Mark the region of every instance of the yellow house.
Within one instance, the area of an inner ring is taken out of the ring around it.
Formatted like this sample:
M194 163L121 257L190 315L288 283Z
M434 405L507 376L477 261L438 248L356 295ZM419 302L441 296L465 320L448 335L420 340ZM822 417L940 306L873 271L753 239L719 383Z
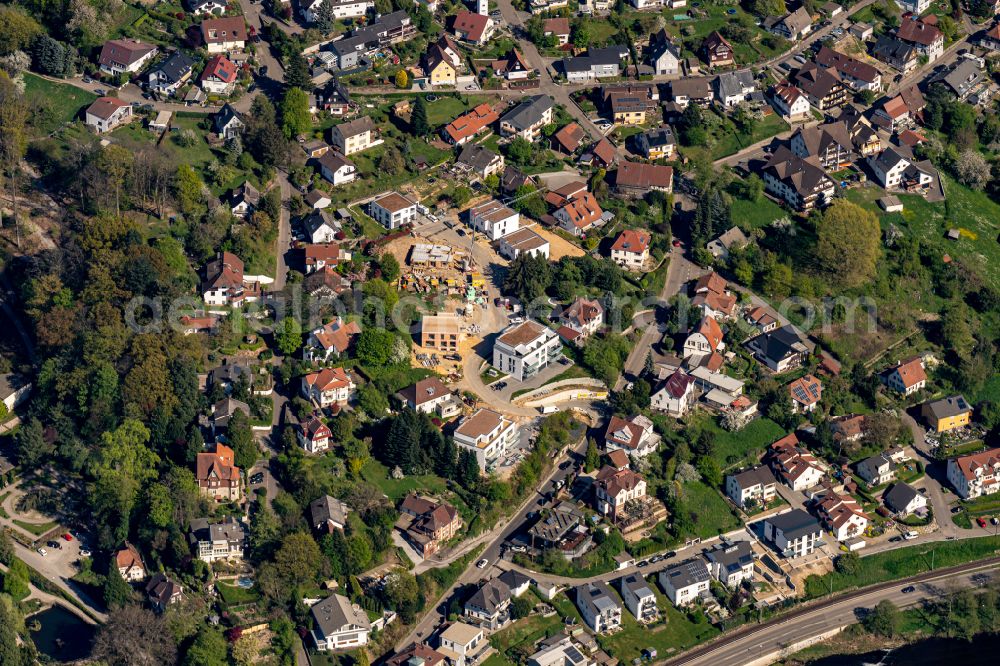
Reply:
M938 433L946 432L969 425L971 421L972 409L962 395L956 395L939 400L929 402L922 405L921 414L930 426Z
M452 85L453 87L457 82L457 74L456 70L450 62L439 54L437 49L432 49L425 59L424 70L427 77L432 86Z

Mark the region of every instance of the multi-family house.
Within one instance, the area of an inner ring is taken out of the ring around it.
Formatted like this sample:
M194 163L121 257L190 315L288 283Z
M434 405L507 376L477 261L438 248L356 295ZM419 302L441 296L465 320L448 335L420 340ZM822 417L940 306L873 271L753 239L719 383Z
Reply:
M800 378L796 379L789 383L787 388L793 413L809 413L815 410L821 400L823 387L821 381L811 374L807 374Z
M594 482L596 511L604 515L608 515L613 519L617 519L628 503L646 496L646 481L638 474L629 469L620 470L610 466L605 466L598 473Z
M767 453L767 461L777 477L795 491L803 491L816 485L825 477L825 471L816 457L799 445L798 439L794 432L772 443Z
M691 103L706 106L711 103L713 96L710 77L686 77L669 82L669 88L671 96L671 100L678 109L683 110Z
M338 594L333 594L312 607L313 628L311 633L316 651L343 650L359 647L367 644L371 629L371 624L367 612L359 605L354 603L348 598Z
M126 540L121 548L116 551L114 555L115 566L118 572L124 580L128 583L140 582L146 578L146 570L140 554L136 548Z
M435 315L425 315L421 318L420 327L420 342L421 346L447 353L457 353L462 336L461 331L461 319L452 313L443 313Z
M443 544L458 535L463 525L461 517L456 509L449 504L428 499L411 493L406 496L400 506L400 513L408 519L408 524L402 528L403 534L420 556L426 559L438 551Z
M654 593L640 573L633 573L619 578L618 585L621 595L626 607L641 624L653 623L659 619L659 611Z
M861 509L857 501L851 495L839 493L830 490L815 498L815 507L817 512L826 528L832 533L837 541L845 541L863 535L869 523L869 518Z
M660 434L656 433L652 422L646 416L637 415L627 419L616 416L612 416L605 432L604 442L605 450L611 452L618 450L625 451L631 458L642 458L656 451L661 440Z
M527 254L533 256L540 256L548 259L550 255L550 244L548 240L530 228L522 228L501 238L498 247L498 254L512 261L522 254Z
M978 91L989 77L979 62L971 59L962 59L953 65L932 76L928 83L929 87L939 83L947 90L960 102L966 101L974 92Z
M377 131L370 117L363 116L331 127L331 138L330 145L342 155L347 156L367 149L381 142L377 137Z
M700 51L703 59L708 64L713 67L719 67L735 65L735 52L730 42L717 31L713 31L703 40Z
M774 544L779 553L786 558L800 557L810 554L821 545L822 528L818 520L802 509L793 509L790 511L769 517L764 520L764 538Z
M315 454L321 453L329 449L332 433L329 428L321 419L317 414L311 414L297 426L296 433L299 444L306 452Z
M634 230L628 229L621 232L615 240L611 247L611 258L615 263L624 268L635 271L640 270L644 267L649 257L649 251L651 239L649 232L642 230Z
M247 30L244 18L241 14L240 16L213 18L203 21L200 27L202 42L209 54L215 54L243 50L246 44Z
M529 320L519 324L513 325L504 330L495 341L493 349L493 366L506 373L519 382L531 378L561 356L561 343L558 335L553 330L534 321Z
M239 501L241 497L241 481L240 468L235 465L235 456L233 449L220 443L215 443L213 451L198 453L196 459L196 478L201 494L209 497L217 501Z
M316 162L320 169L320 173L324 179L336 186L347 184L353 182L357 176L357 170L356 166L353 162L341 155L332 151L328 150L318 157Z
M779 36L792 41L797 41L805 37L812 29L812 18L806 8L803 6L781 17L772 17L764 21L764 27Z
M705 561L700 558L694 558L668 567L659 572L658 580L661 587L670 601L678 608L686 606L709 593L711 575Z
M303 397L324 408L334 405L344 405L353 397L356 387L354 381L344 368L339 367L335 368L325 368L317 372L309 373L301 378L301 393Z
M704 316L685 339L683 346L682 357L686 359L691 359L691 364L698 364L698 360L715 352L719 352L724 348L722 331L717 321L710 317Z
M568 83L582 83L599 79L619 76L621 72L621 62L630 55L627 47L621 45L602 48L589 48L586 55L564 58L561 64Z
M140 71L157 54L157 46L150 44L144 43L136 39L116 39L105 42L99 55L98 62L101 72L109 75L118 76L125 73L133 74Z
M676 418L682 417L689 412L695 401L695 379L682 370L677 369L655 387L651 397L651 408L658 411L662 411Z
M704 552L710 572L719 582L730 589L738 587L745 581L752 582L753 578L754 554L749 541L741 540L732 542L725 541L716 544Z
M936 17L918 18L920 17L909 16L902 19L896 31L897 38L913 46L919 55L926 58L928 62L933 62L943 54L944 48L944 33L936 26ZM927 18L935 18L933 22Z
M927 498L907 483L898 482L886 491L882 497L885 507L895 515L899 517L905 517L927 508Z
M415 222L417 214L417 204L406 197L396 192L388 192L374 199L369 206L369 213L372 218L390 230Z
M581 343L601 328L604 323L604 309L599 301L580 297L563 309L559 316L560 327L556 332L569 342Z
M891 66L904 74L908 74L918 67L920 53L914 44L903 40L892 34L884 34L879 36L872 50L872 55L879 60Z
M882 382L889 388L906 396L910 395L925 388L927 380L924 363L922 357L916 356L904 361L900 361L883 372L881 376Z
M469 210L469 224L474 230L484 234L490 241L494 241L517 230L520 225L520 214L509 207L496 200L492 200L488 202L474 207Z
M654 191L668 194L672 192L673 184L673 168L669 166L642 163L623 160L619 165L614 178L616 191L624 196L633 197L642 197Z
M419 412L431 414L436 414L442 418L450 418L461 411L461 401L436 377L430 377L421 380L399 391L398 395L405 406Z
M574 195L552 214L562 229L575 236L582 236L588 231L603 220L604 212L591 192L584 190Z
M598 580L575 587L574 592L577 607L586 625L596 633L606 633L618 629L621 625L621 608L615 599L611 591L603 581Z
M465 615L476 622L479 626L489 630L499 629L511 620L509 610L511 602L526 591L529 584L525 576L513 571L507 571L497 577L484 582L470 598L463 604L463 610Z
M874 92L880 91L882 86L881 72L875 67L823 45L816 54L815 61L817 65L835 71L843 83L854 91L861 91L868 90Z
M332 0L329 10L335 20L351 19L365 17L368 12L375 9L374 0ZM304 0L299 6L300 14L307 23L313 23L317 21L324 0Z
M814 162L800 158L783 144L776 150L765 164L761 173L767 191L780 198L790 207L796 210L805 212L824 205L832 199L835 191L835 184L824 172L822 168Z
M655 75L677 75L680 70L680 49L672 43L670 35L662 28L660 31L651 35L649 45L646 50L646 58L649 65L653 67Z
M737 506L744 507L751 503L767 503L777 495L777 482L771 469L766 466L757 466L733 474L727 475L725 483L726 494Z
M769 92L769 98L776 111L787 121L793 121L802 119L808 116L810 108L809 100L799 88L786 81L782 81L772 86Z
M809 354L809 349L794 328L789 325L774 328L750 339L746 344L747 348L752 352L757 360L765 365L774 372L781 373L799 366Z
M917 162L907 148L890 146L877 155L873 155L866 160L874 175L877 183L887 190L900 190L910 192L926 191L934 181L934 170L928 161Z
M967 500L973 499L986 495L991 495L1000 491L1000 448L993 448L981 452L949 459L947 466L947 476L948 480L962 499Z
M791 79L791 83L804 93L810 104L822 112L842 106L847 103L849 97L848 90L841 81L837 73L821 67L813 62L807 62L797 71Z
M189 539L195 557L210 564L216 561L237 560L243 558L246 539L245 532L241 524L231 517L219 522L211 522L206 518L191 520Z
M552 122L553 114L553 102L547 95L535 95L524 100L514 108L499 118L501 136L508 137L520 137L532 142L536 141L541 134L541 129Z
M507 454L518 437L518 429L517 424L498 412L483 407L460 422L453 435L454 441L457 447L474 453L481 470L485 473L495 467Z
M117 98L107 97L99 97L85 110L85 124L99 133L111 131L124 124L130 122L133 118L132 108L130 104Z
M959 395L955 395L925 403L921 406L921 415L933 430L938 433L945 432L967 426L971 421L972 409L963 396Z
M331 533L335 530L343 531L347 525L347 517L351 510L346 503L329 495L323 495L310 503L309 507L311 527L318 532Z
M454 86L457 81L457 69L442 47L437 44L431 44L423 57L422 62L423 71L430 85L435 86L447 85Z
M172 95L192 76L194 61L181 51L175 51L148 72L147 76L148 88L151 92L155 92L164 95Z
M853 142L848 129L845 123L840 121L821 125L808 127L799 127L793 134L790 140L790 148L795 155L803 159L814 159L825 169L838 169L850 164L853 158Z

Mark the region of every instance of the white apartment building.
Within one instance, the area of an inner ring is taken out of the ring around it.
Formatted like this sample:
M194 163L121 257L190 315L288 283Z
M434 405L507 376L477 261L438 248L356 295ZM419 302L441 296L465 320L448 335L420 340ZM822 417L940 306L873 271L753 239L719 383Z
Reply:
M358 605L353 603L347 598L338 594L334 594L313 606L311 610L314 621L312 635L317 651L349 649L367 644L371 629L371 625L366 611Z
M1000 448L994 448L978 453L949 459L947 467L947 478L962 499L972 499L985 495L990 495L1000 491Z
M461 421L454 433L454 441L458 447L470 450L475 454L481 470L486 473L503 458L517 438L518 429L515 423L496 411L485 409L481 409Z
M660 571L659 576L659 583L670 601L678 608L685 606L695 601L698 597L708 593L710 585L711 575L703 559L697 558L677 564Z
M575 589L576 604L585 623L596 633L605 633L619 628L621 624L621 609L607 585L602 581L593 581L580 586Z
M191 521L189 539L196 557L207 563L211 563L221 560L242 559L246 540L243 526L233 518L217 523L210 523L208 519L201 518Z
M513 325L504 330L494 343L493 354L493 366L520 382L533 376L559 358L561 351L561 341L554 331L532 320L528 320L520 324Z
M655 595L641 574L635 573L622 577L619 581L619 588L626 607L640 622L645 623L654 622L659 616L659 611L656 601Z
M417 212L416 204L405 197L395 192L389 192L378 197L370 203L369 209L371 217L388 229L392 230L404 225L412 223L416 220Z
M781 554L787 558L804 556L813 552L821 543L822 530L818 521L802 509L793 510L767 518L764 524L764 537L773 543Z
M774 498L776 494L777 481L769 468L765 466L758 466L731 475L727 475L725 487L727 496L740 507L744 507L749 502L767 502Z
M495 241L519 229L520 214L495 200L494 200L473 208L469 211L469 222L473 229L486 235L490 241Z

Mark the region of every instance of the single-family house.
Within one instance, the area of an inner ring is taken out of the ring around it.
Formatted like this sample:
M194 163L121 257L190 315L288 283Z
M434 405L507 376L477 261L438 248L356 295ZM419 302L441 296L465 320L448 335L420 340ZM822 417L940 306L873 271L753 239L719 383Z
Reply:
M318 532L331 533L335 530L344 530L347 525L347 515L352 511L348 505L340 500L327 495L323 495L310 503L309 508L312 528Z
M697 364L700 358L710 355L714 352L719 352L724 348L722 331L717 321L710 317L704 316L684 340L682 355L683 359L691 359L691 364Z
M569 83L582 83L599 79L619 76L621 72L621 61L630 55L627 47L618 45L604 48L589 48L586 55L564 58L561 63L564 74Z
M822 529L818 520L802 509L793 509L790 511L765 518L763 531L765 539L771 542L782 556L789 558L805 556L813 552L821 544Z
M646 159L654 160L661 159L671 159L675 153L676 142L674 134L670 126L663 126L640 133L635 138L635 146Z
M603 220L604 212L591 192L584 190L577 193L563 205L554 212L553 216L557 221L562 229L575 236L582 236L593 227Z
M494 578L482 584L470 598L463 605L464 615L476 622L479 626L489 630L495 630L502 627L510 621L509 607L514 597L509 586L499 578Z
M369 206L369 213L372 218L390 230L396 229L407 224L411 224L416 220L417 212L417 206L415 202L396 192L388 192L374 199Z
M223 54L216 54L208 60L202 73L199 78L199 83L202 89L207 93L219 95L228 95L234 91L237 80L237 66Z
M209 564L218 561L239 560L243 558L246 539L245 531L240 523L234 517L229 517L219 522L211 522L206 518L195 519L190 522L189 541L192 547L195 557Z
M774 372L781 373L800 365L809 353L809 349L794 328L788 325L765 332L747 341L746 345L758 361L762 363Z
M378 144L381 140L376 138L377 131L370 117L364 116L331 127L331 140L330 145L342 155L347 156L367 149Z
M821 381L811 374L807 374L802 377L792 381L788 385L791 406L793 413L808 413L814 411L821 400L823 387Z
M455 164L456 168L483 179L495 174L500 175L505 170L505 160L503 156L484 146L473 143L463 145Z
M655 595L641 574L633 573L619 579L618 584L621 595L626 607L640 623L645 624L652 623L659 619L659 611L656 601Z
M259 205L260 197L260 192L248 181L243 181L245 182L230 192L228 196L230 210L233 215L240 218L246 218L253 214Z
M670 35L662 28L660 31L651 35L649 45L646 50L646 59L656 75L664 76L677 75L680 70L680 49L672 43Z
M756 90L756 82L750 70L739 70L734 72L722 72L714 81L715 94L720 104L727 108L731 108L746 100L748 96Z
M866 90L874 92L880 91L882 86L881 73L877 68L847 55L836 51L826 46L822 46L815 56L816 65L835 71L841 81L852 90L860 92Z
M172 95L192 76L194 61L182 51L175 51L149 71L147 78L148 90L164 95Z
M617 519L627 503L646 497L646 482L643 477L629 469L620 470L610 466L605 466L598 473L594 482L596 510L603 515L610 516L613 520Z
M474 207L469 210L469 224L474 230L484 234L491 241L496 241L506 235L518 230L520 223L520 214L509 207L496 200L492 200L483 204Z
M573 590L577 607L585 624L596 633L606 633L618 629L621 624L621 608L615 599L611 591L603 581L597 580L578 586Z
M457 535L464 524L457 510L449 504L432 500L412 493L406 496L400 506L400 513L407 518L408 522L403 529L403 534L420 556L426 559L438 551L443 544Z
M910 192L919 192L926 191L934 181L935 171L928 161L917 162L907 148L890 146L877 155L870 156L866 161L874 175L877 183L887 190L900 190Z
M460 412L462 403L437 377L427 377L399 391L398 396L406 407L422 413L436 414L442 418L448 418Z
M897 482L883 494L883 502L886 508L898 517L906 517L927 507L927 498L911 486L902 482Z
M835 539L842 542L863 535L869 522L869 518L861 509L858 503L852 496L835 492L830 490L817 497L815 501L816 510L826 528L833 533Z
M351 377L342 367L335 368L325 368L319 371L307 374L301 380L301 393L303 397L324 408L335 404L344 405L351 399L355 392L356 386Z
M747 246L750 241L739 227L734 226L706 244L706 249L718 260L726 260L732 250L738 250Z
M227 102L217 113L212 116L213 127L217 135L223 139L231 139L239 136L245 126L245 124L240 114Z
M558 45L562 46L568 43L570 35L570 26L569 19L564 17L552 18L543 20L543 36L555 36Z
M792 41L797 41L805 37L812 29L812 19L806 7L802 6L797 9L774 21L768 26L765 20L765 24L773 33Z
M711 574L722 584L730 589L737 588L745 582L753 582L754 554L750 542L745 540L738 541L724 541L716 544L704 552Z
M238 502L241 497L241 481L240 468L235 465L235 455L232 448L216 442L212 451L198 453L196 457L196 478L201 494L218 501Z
M559 316L560 328L556 331L564 340L581 345L604 325L604 309L600 301L579 297L572 303L563 309Z
M372 626L367 613L363 608L346 597L338 594L333 594L310 608L313 621L312 638L317 651L341 650L359 647L367 644Z
M609 452L623 451L633 458L642 458L656 451L661 440L660 436L655 430L652 422L646 416L638 415L627 418L612 416L605 432L604 441L605 450Z
M707 64L713 67L718 67L731 66L736 64L735 59L734 50L730 42L717 31L712 31L703 41L700 49L702 57Z
M678 369L656 386L651 397L651 409L665 412L671 416L679 418L687 414L694 403L695 382L693 378L682 370Z
M163 613L168 606L178 603L183 600L183 586L173 581L164 572L157 572L150 578L145 587L146 597L155 613Z
M670 566L660 571L658 576L659 584L668 598L678 609L690 604L709 593L711 574L703 559L697 557Z
M336 186L347 184L353 182L357 176L357 169L355 164L344 156L333 151L328 150L318 157L316 162L320 168L320 173L324 179Z
M927 380L924 363L922 357L916 356L904 361L900 361L883 372L881 376L882 382L889 388L906 396L910 395L925 388Z
M523 253L548 259L550 252L550 242L531 228L521 228L516 231L502 237L499 242L498 253L502 256L512 261Z
M488 15L467 11L461 11L453 17L450 28L457 39L477 45L483 45L491 39L496 29L495 23Z
M793 490L798 491L803 491L816 485L825 477L825 471L816 457L807 450L799 445L796 434L792 433L773 443L766 454L766 458L775 475Z
M329 449L332 433L328 426L323 422L319 415L314 413L308 416L305 420L298 424L296 431L297 440L299 444L306 452L316 454L324 452Z
M122 547L115 552L114 557L115 566L124 580L128 583L140 582L146 578L146 570L141 556L137 549L129 542L125 541Z
M132 108L130 104L117 98L107 97L99 97L85 110L85 124L99 133L109 132L126 123L131 121L133 117Z
M484 102L466 113L459 116L445 127L442 131L442 137L447 141L455 145L462 145L472 140L479 134L489 129L489 126L498 120L500 116L489 103Z
M928 62L933 62L944 53L944 34L937 26L937 17L919 17L909 16L902 19L896 31L896 37L906 43L911 44L919 55L925 57Z
M615 174L615 190L624 196L633 197L641 197L653 191L657 191L668 194L672 192L673 184L673 168L669 166L641 163L624 160L619 163L619 167Z
M968 403L962 395L955 395L925 403L921 407L921 415L932 429L938 433L945 432L967 426L971 421L972 409Z
M200 30L202 42L209 54L225 53L244 50L247 37L247 30L244 16L239 16L223 17L207 19L201 23Z
M777 492L777 480L769 467L761 465L732 474L726 475L725 486L726 495L738 506L742 508L752 504L765 504L774 498Z
M635 271L642 270L648 260L651 237L648 231L627 229L621 232L615 240L611 247L611 258L615 263L624 268Z
M520 137L533 142L540 136L542 128L552 122L553 114L553 102L547 95L536 95L527 98L511 110L500 117L500 132L503 137Z
M782 81L772 86L769 92L769 98L776 111L787 121L791 122L808 117L810 106L809 100L799 88L786 81Z
M131 74L139 72L157 54L157 46L150 44L144 43L136 39L114 39L104 43L98 58L98 63L102 73L114 76L119 76L126 73Z

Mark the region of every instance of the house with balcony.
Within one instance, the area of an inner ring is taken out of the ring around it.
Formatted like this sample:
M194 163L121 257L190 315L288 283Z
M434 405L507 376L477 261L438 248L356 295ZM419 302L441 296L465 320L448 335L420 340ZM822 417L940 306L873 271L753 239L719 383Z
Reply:
M770 87L769 98L774 108L782 118L789 122L806 119L810 112L810 105L809 100L803 92L796 86L786 81L782 81Z
M794 509L790 511L765 518L763 532L766 540L770 542L783 557L791 558L804 556L810 554L821 545L822 528L818 520L802 509Z
M486 638L483 628L458 621L449 623L438 635L438 650L445 655L449 662L455 666L474 666L480 662L484 656L491 651L490 644Z
M155 45L144 43L136 39L114 39L104 43L98 58L98 65L102 73L114 76L119 76L125 73L132 74L139 72L154 58L158 51Z
M509 326L499 335L494 343L493 352L493 366L517 380L522 381L534 376L541 370L561 358L562 344L558 335L555 331L531 319L522 323Z
M845 493L839 493L829 490L815 498L815 510L820 517L825 527L833 534L835 539L840 542L863 536L869 522L869 518L861 509L857 501L851 496Z
M395 192L388 192L374 199L369 205L369 213L372 218L390 230L394 230L402 226L415 223L417 215L417 204L406 197Z
M684 607L709 594L711 575L705 561L698 557L668 567L660 571L658 577L659 584L670 601L678 608Z
M752 338L745 343L756 359L775 373L781 373L799 366L809 354L809 350L804 341L790 325L772 329ZM760 321L766 321L763 317Z
M972 408L962 395L954 395L942 399L928 402L921 405L921 416L935 432L940 433L964 427L971 423Z
M695 400L695 379L682 369L678 369L655 386L651 398L651 408L658 411L662 411L673 417L678 418L682 417L688 413L694 404Z
M99 133L103 133L111 131L133 119L132 107L128 103L112 97L99 97L84 112L85 124Z
M209 54L220 54L235 51L242 51L245 47L248 34L244 16L236 16L212 18L204 20L200 27L200 31L202 42Z
M380 144L382 140L378 137L378 132L371 118L367 116L363 116L334 126L330 129L330 144L332 148L344 156L349 156Z
M651 238L649 231L626 229L618 235L611 247L611 259L620 266L632 271L642 270L648 260Z
M987 495L991 495L1000 491L1000 448L993 448L977 453L948 459L947 470L947 478L960 497L965 500L973 499Z
M346 322L339 316L328 323L311 331L303 348L303 360L318 362L325 362L341 358L347 354L361 332L361 326L355 321Z
M461 412L462 404L461 400L445 386L438 377L427 377L401 390L397 395L406 407L422 413L435 414L442 418L449 418Z
M518 230L520 225L520 214L497 200L493 200L471 208L468 214L469 224L474 230L484 234L491 241L496 241L505 236Z
M577 607L585 624L593 631L600 634L616 630L621 626L622 610L610 589L603 581L598 580L574 587L574 594Z
M807 62L791 77L791 82L804 93L812 106L821 111L826 111L843 106L849 101L848 90L837 74L819 66L814 62Z
M732 474L726 475L725 486L726 495L738 506L744 508L751 504L765 504L773 499L777 493L777 480L769 467L761 465Z
M584 236L588 231L603 221L605 213L592 193L584 189L574 194L554 212L553 216L564 231L578 237Z
M306 452L316 454L324 452L329 448L332 433L327 425L316 414L312 414L297 426L296 433L299 444Z
M146 570L140 552L130 543L126 540L123 545L114 554L114 565L121 577L128 583L140 582L146 578Z
M217 501L238 502L241 497L241 481L240 468L234 464L235 456L231 448L220 443L216 443L212 451L198 453L196 457L196 478L201 494Z
M835 170L848 166L854 159L854 146L849 130L844 122L834 122L816 126L806 127L799 127L793 134L789 144L793 153L804 160L810 160L817 161L824 169Z
M744 583L753 581L754 555L750 542L743 540L738 541L724 541L716 544L711 548L705 551L705 555L710 573L722 584L728 588L733 589L738 587Z
M810 373L789 383L787 388L789 393L791 405L793 413L809 413L815 410L821 400L823 387L821 381Z
M826 470L815 456L806 449L800 445L796 433L791 433L772 444L766 455L766 460L774 472L775 476L795 491L804 491L815 486L820 483L826 475Z
M356 648L367 644L371 630L371 624L367 612L359 605L354 603L348 598L338 594L333 594L310 608L313 621L312 638L317 651L344 650Z
M330 407L334 405L344 406L354 395L356 386L352 378L343 367L325 368L317 372L310 373L302 377L300 390L303 397L322 408Z
M641 624L655 623L659 618L659 611L654 593L640 573L634 573L622 577L618 581L619 590L626 607Z
M822 207L832 199L835 191L835 183L829 178L818 164L798 157L786 145L781 145L766 163L761 172L767 191L785 202L790 208L802 212L807 212L817 207Z
M494 578L482 584L470 598L463 605L464 615L484 629L494 631L506 625L510 620L509 608L514 596L509 586L499 578Z
M660 434L656 433L652 422L647 417L640 414L627 419L612 415L605 432L604 443L605 451L610 452L618 450L624 451L631 458L642 458L656 451L661 440Z
M909 16L902 19L895 34L898 39L913 46L918 55L926 58L928 63L933 62L944 53L944 34L936 25L936 17L919 17Z
M816 54L815 61L819 66L835 71L841 82L855 92L867 90L878 93L882 87L881 72L875 67L823 45Z
M460 422L453 435L454 441L458 448L468 450L475 454L482 472L486 473L503 460L518 437L518 428L516 423L499 413L490 409L482 408Z
M541 135L542 128L552 122L553 114L553 102L547 95L536 95L527 98L511 110L500 117L500 134L504 137L520 137L530 142L535 142Z
M212 522L206 518L192 520L190 524L189 540L195 557L209 564L218 561L240 560L243 558L246 539L245 531L240 523L234 518L230 517L218 522Z
M420 556L426 559L436 553L444 543L457 536L464 524L458 511L449 504L409 493L400 504L401 521L396 523L403 535Z
M575 301L561 311L559 318L560 325L557 333L562 339L581 346L588 338L601 329L604 323L604 309L599 301L578 297Z
M917 162L910 151L902 147L890 146L877 155L868 158L867 163L874 175L877 183L888 191L902 191L914 193L926 192L934 181L937 172L928 160Z
M868 485L874 487L889 483L895 479L897 466L890 456L884 453L866 458L858 463L856 469L858 476L864 480Z

